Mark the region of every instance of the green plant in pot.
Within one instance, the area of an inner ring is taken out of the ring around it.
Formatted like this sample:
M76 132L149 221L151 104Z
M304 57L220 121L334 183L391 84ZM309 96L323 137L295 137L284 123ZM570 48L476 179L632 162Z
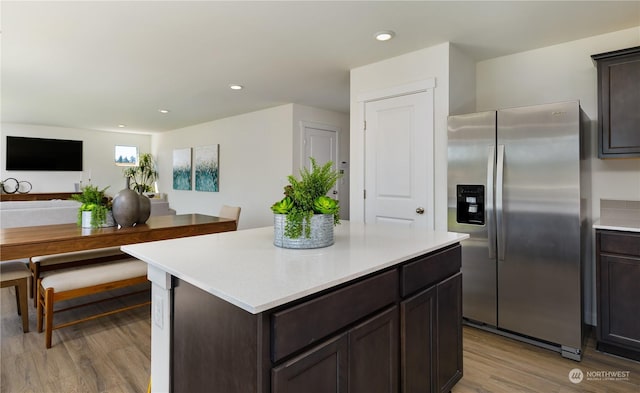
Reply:
M103 226L108 222L107 218L112 206L112 199L104 194L108 186L100 190L97 186L91 185L87 185L81 189L81 193L72 195L70 199L80 202L81 205L78 211L78 216L77 220L78 226L83 226L83 219L82 221L83 212L91 212L91 218L90 223L91 227L96 228Z
M276 224L278 219L277 215L285 216L284 237L291 239L312 239L312 218L316 215L324 215L329 217L332 228L339 223L339 205L338 201L326 195L335 185L341 174L334 170L332 161L319 167L315 159L311 157L311 169L301 168L299 180L292 175L288 176L289 185L285 186L283 199L273 204L271 209L276 215ZM302 246L293 248L313 248L313 246ZM333 239L333 233L331 228L331 244ZM276 245L280 245L278 239L276 239Z
M150 153L145 153L140 155L138 165L126 168L124 171L124 176L129 180L130 188L141 194L144 192L151 192L155 191L153 186L158 177L158 174L154 160Z

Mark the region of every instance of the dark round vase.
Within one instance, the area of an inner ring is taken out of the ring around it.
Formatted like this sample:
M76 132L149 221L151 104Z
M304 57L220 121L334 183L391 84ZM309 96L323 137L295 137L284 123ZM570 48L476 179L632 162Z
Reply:
M113 199L112 211L116 224L122 227L129 227L133 226L138 222L140 215L140 199L138 193L137 193L129 188L129 179L127 179L127 187L116 194Z
M146 196L142 194L138 194L139 204L139 216L136 224L143 224L147 221L150 216L151 210L151 204L150 199Z

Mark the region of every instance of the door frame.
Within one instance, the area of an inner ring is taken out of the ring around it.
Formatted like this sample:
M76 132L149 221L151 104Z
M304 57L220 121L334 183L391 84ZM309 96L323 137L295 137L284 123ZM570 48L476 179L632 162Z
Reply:
M425 204L425 209L431 213L429 223L431 229L435 228L435 159L434 155L435 123L435 92L436 82L435 78L427 79L364 93L358 94L356 98L358 112L357 119L357 128L352 127L352 134L355 129L359 130L361 139L362 153L360 165L362 169L360 175L362 180L360 182L362 189L351 189L351 209L352 213L359 204L360 206L358 216L352 216L352 220L365 222L366 212L366 205L364 195L366 188L366 159L367 155L366 146L366 137L364 126L366 115L366 104L370 102L382 100L401 96L431 91L432 105L432 133L431 138L428 138L429 143L424 152L431 158L427 160L427 174L432 190L431 194L427 194L427 200ZM357 183L351 182L352 187Z

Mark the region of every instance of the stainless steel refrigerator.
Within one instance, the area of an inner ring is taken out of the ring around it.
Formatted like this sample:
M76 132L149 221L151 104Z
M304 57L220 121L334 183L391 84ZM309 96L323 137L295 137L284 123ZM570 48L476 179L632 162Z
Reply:
M582 136L589 122L577 102L565 102L453 116L448 118L448 230L470 234L470 238L464 241L462 249L463 295L463 315L467 323L559 351L566 357L580 361L583 342L583 270L590 254L590 210L589 139Z

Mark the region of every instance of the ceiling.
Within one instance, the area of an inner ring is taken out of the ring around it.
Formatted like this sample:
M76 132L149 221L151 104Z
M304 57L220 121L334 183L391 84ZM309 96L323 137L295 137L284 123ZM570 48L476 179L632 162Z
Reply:
M111 131L153 132L172 130L217 119L288 103L295 103L344 112L349 112L349 69L449 41L478 61L633 27L640 25L640 1L533 1L463 2L410 1L334 1L247 2L243 1L120 1L24 2L1 1L1 113L3 122L33 124ZM387 43L373 40L374 32L387 29L395 31L396 37ZM233 83L244 85L243 91L231 91L228 86ZM170 113L160 114L157 109L169 109Z

